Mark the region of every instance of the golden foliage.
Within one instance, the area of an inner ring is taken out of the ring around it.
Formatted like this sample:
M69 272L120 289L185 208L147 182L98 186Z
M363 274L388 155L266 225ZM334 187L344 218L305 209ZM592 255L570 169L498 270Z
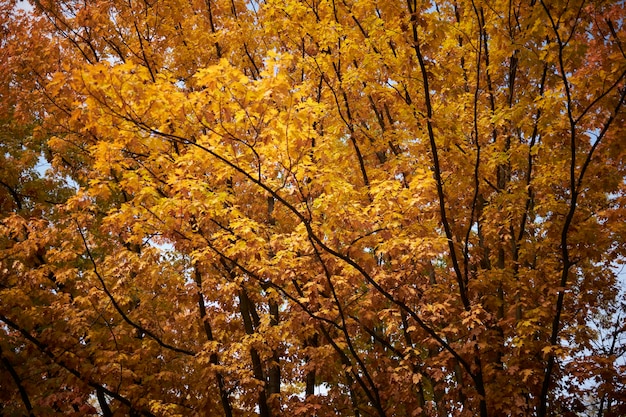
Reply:
M0 107L2 163L0 170L0 384L4 413L39 415L199 415L558 416L623 414L626 406L623 279L617 271L625 256L625 181L626 17L623 2L539 1L406 2L329 0L269 0L35 1L25 9L1 0Z

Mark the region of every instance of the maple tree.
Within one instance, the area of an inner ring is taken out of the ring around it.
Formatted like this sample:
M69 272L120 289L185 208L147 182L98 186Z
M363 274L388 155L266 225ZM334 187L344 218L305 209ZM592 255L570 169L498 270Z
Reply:
M0 148L0 414L8 415L441 416L616 416L626 414L626 303L619 270L626 253L626 51L626 5L620 1L525 1L227 0L36 0L28 8L13 0L0 0Z

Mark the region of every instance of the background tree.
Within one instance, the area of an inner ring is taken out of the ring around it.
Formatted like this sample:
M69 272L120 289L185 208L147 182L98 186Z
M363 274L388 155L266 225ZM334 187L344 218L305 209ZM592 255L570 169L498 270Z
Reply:
M54 1L40 0L23 12L10 0L2 3L2 131L0 336L3 413L133 415L573 416L624 414L623 293L616 267L624 260L625 172L624 108L626 68L624 2L436 2L359 0ZM51 167L43 174L43 157Z

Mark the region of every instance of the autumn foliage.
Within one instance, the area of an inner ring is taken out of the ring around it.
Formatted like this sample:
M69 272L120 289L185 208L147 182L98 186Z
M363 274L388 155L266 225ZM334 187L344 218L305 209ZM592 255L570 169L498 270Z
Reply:
M626 311L621 267L626 255L626 7L623 1L541 0L438 1L328 0L38 0L31 3L1 0L0 9L0 415L205 416L626 416Z

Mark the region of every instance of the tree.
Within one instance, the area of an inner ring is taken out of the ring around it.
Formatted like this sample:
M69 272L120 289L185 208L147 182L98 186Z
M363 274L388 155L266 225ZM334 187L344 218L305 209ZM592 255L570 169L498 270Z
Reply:
M626 409L623 284L617 271L626 251L625 11L623 2L539 1L382 2L367 0L35 1L25 10L2 0L2 143L0 271L0 367L3 414L148 415L533 416L622 415Z

